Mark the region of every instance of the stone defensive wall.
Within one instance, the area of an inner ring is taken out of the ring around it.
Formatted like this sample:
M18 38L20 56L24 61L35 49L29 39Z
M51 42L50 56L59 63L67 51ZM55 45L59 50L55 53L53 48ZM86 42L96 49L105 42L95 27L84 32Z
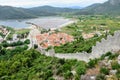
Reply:
M116 31L112 37L112 35L108 35L106 39L102 38L100 42L96 42L96 45L92 47L92 52L90 53L85 52L75 53L55 53L54 49L52 49L47 52L43 50L42 49L42 53L46 55L47 56L53 56L59 58L70 59L74 59L81 60L87 62L91 59L100 58L101 56L102 55L108 52L115 52L120 50L120 31Z

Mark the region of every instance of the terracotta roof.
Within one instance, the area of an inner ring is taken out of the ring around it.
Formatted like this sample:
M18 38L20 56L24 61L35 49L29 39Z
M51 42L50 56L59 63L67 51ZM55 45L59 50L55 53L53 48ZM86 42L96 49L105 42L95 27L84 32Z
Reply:
M46 48L50 46L60 46L61 44L65 44L66 42L70 42L74 41L74 40L73 36L69 35L65 33L54 33L52 34L46 33L42 34L40 34L36 36L36 39L39 44L41 44L42 47Z

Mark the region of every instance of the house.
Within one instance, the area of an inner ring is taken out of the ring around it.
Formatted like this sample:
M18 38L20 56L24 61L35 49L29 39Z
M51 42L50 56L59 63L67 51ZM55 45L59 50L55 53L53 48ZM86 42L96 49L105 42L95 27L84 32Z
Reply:
M15 42L19 40L17 37L17 34L13 34L13 40L12 38L13 42Z
M0 35L0 43L4 40Z
M65 43L74 41L74 40L73 36L69 35L65 33L57 32L59 33L54 33L50 34L48 33L40 34L36 36L37 43L44 48L48 48L50 46L60 46L61 44L65 44Z
M6 34L10 31L8 31L7 28L0 26L0 32L4 35L8 35Z
M86 33L82 33L83 38L85 39L89 39L93 37L94 37L95 33L91 33L87 34Z

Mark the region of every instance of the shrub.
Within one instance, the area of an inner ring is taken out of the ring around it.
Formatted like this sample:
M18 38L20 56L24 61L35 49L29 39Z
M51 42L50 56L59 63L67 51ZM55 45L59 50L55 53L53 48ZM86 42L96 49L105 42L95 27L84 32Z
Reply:
M117 69L117 71L120 67L120 66L117 61L116 61L112 63L112 69Z
M38 45L36 44L34 44L34 49L37 49L38 47Z
M109 70L108 69L103 67L103 68L100 69L100 72L106 75L110 74L109 73Z
M77 74L80 75L85 74L86 70L86 67L84 67L80 65L80 67L79 65L76 69Z
M26 44L30 44L30 40L28 39L27 39L23 42Z
M64 74L65 79L69 79L73 77L73 73L72 75L71 71L68 71L65 73Z
M49 80L56 80L52 77L51 77L49 78L47 79Z
M94 60L90 60L88 63L88 67L90 68L95 67L95 63L96 65L98 61L97 59L92 59Z
M107 52L105 55L105 56L109 56L113 54L111 52Z
M98 76L97 74L96 80L106 80L105 77L105 75L103 74L99 74Z

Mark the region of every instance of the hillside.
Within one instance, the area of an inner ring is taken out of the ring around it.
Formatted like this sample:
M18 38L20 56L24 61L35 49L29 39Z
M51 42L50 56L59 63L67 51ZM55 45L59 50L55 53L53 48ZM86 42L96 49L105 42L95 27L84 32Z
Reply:
M8 51L2 50L6 52L5 54L0 56L0 74L0 80L65 80L63 79L70 80L72 79L79 80L80 76L86 72L86 63L82 61L72 60L58 59L54 57L49 57L42 55L38 52L36 50L32 50L24 51L20 49L20 52L16 51L18 50L10 51L12 50L6 50ZM76 75L73 75L72 70L77 73L74 74ZM17 52L17 53L13 55L13 53Z
M24 8L20 8L8 6L0 6L0 19L17 19L32 18L42 16L52 16L59 15L65 13L70 13L75 12L79 9L62 8L57 7L45 6L35 7L26 9Z
M114 53L109 52L102 56L101 58L97 59L90 60L90 62L86 63L82 61L72 60L59 59L54 57L48 57L44 55L42 55L37 51L32 49L30 50L24 50L24 48L17 47L13 50L5 49L1 49L0 47L1 52L0 57L0 80L93 80L94 77L94 80L119 80L120 78L120 69L119 71L120 64L118 64L117 59L119 55L119 53Z
M120 13L120 0L109 0L107 1L106 2L102 4L98 3L91 5L85 8L79 9L73 8L75 7L67 8L54 7L48 6L42 6L30 8L21 8L6 6L0 6L0 19L19 19L28 18L32 18L42 16L52 16L64 14L68 13L66 14L82 15L91 15L96 14L111 15L119 15Z
M120 13L120 0L110 0L102 4L97 4L99 3L95 4L94 4L85 8L80 11L76 13L74 13L78 15L81 14L101 14L106 15L104 14L113 15L119 15Z
M26 12L26 9L13 7L7 6L0 6L0 19L17 19L28 18L32 18L36 16L31 14L30 14Z
M34 14L38 16L48 16L55 15L59 15L63 13L70 13L78 11L78 9L64 8L55 7L47 6L42 6L38 7L34 7L29 9L29 13Z

